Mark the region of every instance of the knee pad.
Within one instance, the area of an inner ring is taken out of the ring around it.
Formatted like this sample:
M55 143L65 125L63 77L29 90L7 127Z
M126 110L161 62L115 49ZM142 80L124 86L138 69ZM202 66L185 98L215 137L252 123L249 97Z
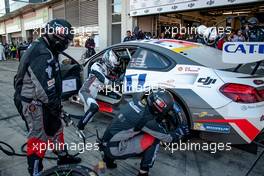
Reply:
M78 128L81 130L83 130L85 126L88 122L92 121L94 115L99 109L99 107L95 100L92 98L88 98L87 101L87 106L88 108L85 114L80 120L78 124Z
M79 96L82 103L83 101L84 105L84 111L85 113L88 109L88 106L83 95L81 91L80 90L78 94Z
M88 110L86 111L93 112L97 112L99 109L99 107L96 101L92 98L87 98L86 102L88 106Z
M27 155L29 156L33 155L39 158L44 158L46 150L47 150L47 142L35 137L31 137L33 138L29 138L27 142Z
M99 111L99 107L95 100L91 98L88 98L87 101L88 107L89 107L86 113L85 112L85 116L84 123L91 122L95 113Z
M146 133L145 133L142 138L140 142L141 148L143 151L150 147L150 146L154 144L155 141L155 137L152 136Z

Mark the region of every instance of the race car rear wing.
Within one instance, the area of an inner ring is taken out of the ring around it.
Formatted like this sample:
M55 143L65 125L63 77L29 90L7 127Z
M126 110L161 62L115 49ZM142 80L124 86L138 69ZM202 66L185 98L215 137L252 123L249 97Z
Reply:
M261 65L264 60L264 42L226 42L223 47L222 59L224 63L228 63L237 64L239 65L234 69L234 72L237 72L244 64L255 63L256 63L251 73L249 74L253 75L255 74Z

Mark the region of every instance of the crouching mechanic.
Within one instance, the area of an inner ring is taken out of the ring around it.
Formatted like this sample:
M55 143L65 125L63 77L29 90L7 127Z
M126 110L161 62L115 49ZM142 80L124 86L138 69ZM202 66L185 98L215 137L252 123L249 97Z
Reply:
M168 117L169 112L173 109L174 99L170 92L159 90L141 98L130 102L122 108L120 113L107 129L102 137L99 141L100 150L104 153L103 160L106 164L107 168L115 168L118 166L113 162L117 159L126 159L132 157L142 157L138 176L148 176L149 169L153 166L160 141L167 142L178 142L181 138L189 133L188 126L186 125L180 125L177 129L172 132L168 132L162 125L162 121Z
M99 91L104 89L107 85L111 85L115 82L116 84L120 84L120 83L123 78L118 72L120 71L121 62L120 60L114 52L112 49L106 51L101 60L100 60L92 65L90 71L88 78L84 83L79 92L79 96L82 101L83 101L85 113L83 117L79 120L77 133L78 134L80 138L85 137L85 135L83 131L85 127L88 122L92 121L93 118L95 114L99 109L99 107L95 99Z
M43 160L48 143L53 143L59 151L55 151L58 156L57 165L79 163L81 159L68 154L66 149L61 145L64 145L63 126L61 118L62 114L61 96L62 88L62 83L59 63L58 58L58 54L66 49L72 40L73 36L70 31L72 29L71 25L66 20L58 19L54 19L48 23L45 29L45 34L31 44L21 59L15 79L15 90L14 101L18 110L28 126L29 130L27 145L27 152L28 170L31 176L40 174L43 168L42 160Z

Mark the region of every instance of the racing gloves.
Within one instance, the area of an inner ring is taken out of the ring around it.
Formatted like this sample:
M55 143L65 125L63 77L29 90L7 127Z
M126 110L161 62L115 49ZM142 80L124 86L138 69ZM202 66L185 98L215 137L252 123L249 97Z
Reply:
M172 135L173 141L171 142L177 142L185 136L189 134L190 132L189 133L189 129L188 125L183 125L181 126L175 130L171 132L170 133L171 137Z

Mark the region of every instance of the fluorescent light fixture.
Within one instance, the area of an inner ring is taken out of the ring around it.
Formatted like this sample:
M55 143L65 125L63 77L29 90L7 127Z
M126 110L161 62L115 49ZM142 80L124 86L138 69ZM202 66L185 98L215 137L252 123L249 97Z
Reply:
M238 14L247 14L251 12L249 11L240 11L236 12L224 12L223 15L227 15Z

